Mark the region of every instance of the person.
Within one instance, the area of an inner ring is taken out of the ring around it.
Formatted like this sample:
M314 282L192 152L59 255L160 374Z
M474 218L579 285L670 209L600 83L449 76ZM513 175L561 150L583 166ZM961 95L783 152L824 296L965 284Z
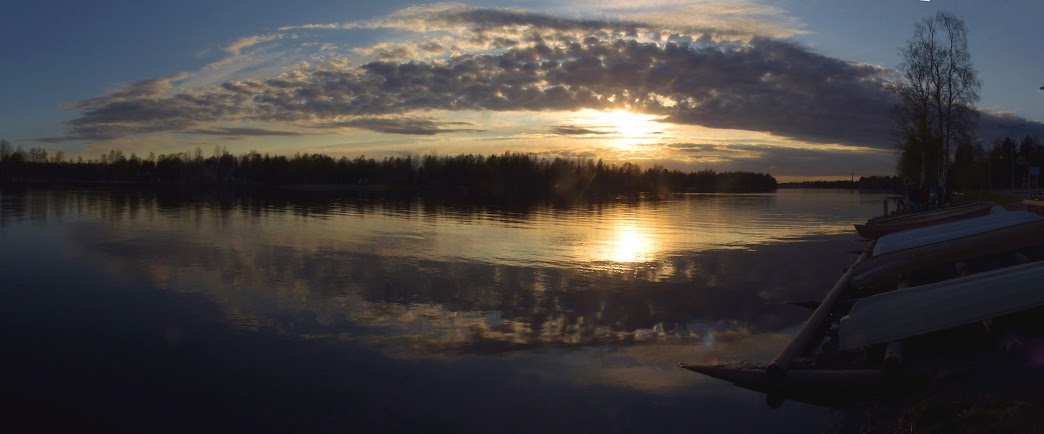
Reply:
M916 212L918 208L917 203L917 194L912 179L908 176L906 176L903 181L904 191L904 208L911 212Z

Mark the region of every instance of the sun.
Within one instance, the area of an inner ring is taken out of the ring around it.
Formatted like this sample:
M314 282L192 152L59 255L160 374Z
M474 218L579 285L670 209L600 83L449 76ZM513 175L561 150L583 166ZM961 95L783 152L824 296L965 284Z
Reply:
M626 111L612 111L604 113L604 120L614 127L623 138L636 138L649 137L656 133L657 125L653 120L657 117L651 115L639 114Z
M600 133L611 139L614 146L618 148L632 148L636 145L649 142L656 138L663 128L663 124L658 122L659 116L637 113L625 110L601 111L588 110L582 113L578 121L579 125Z

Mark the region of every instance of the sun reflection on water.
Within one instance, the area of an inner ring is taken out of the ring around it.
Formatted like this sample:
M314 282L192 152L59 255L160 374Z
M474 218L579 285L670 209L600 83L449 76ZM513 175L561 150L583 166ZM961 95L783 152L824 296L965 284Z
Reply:
M656 247L649 235L641 233L637 228L627 227L620 230L610 252L608 259L614 262L629 263L647 261L653 256L653 251Z

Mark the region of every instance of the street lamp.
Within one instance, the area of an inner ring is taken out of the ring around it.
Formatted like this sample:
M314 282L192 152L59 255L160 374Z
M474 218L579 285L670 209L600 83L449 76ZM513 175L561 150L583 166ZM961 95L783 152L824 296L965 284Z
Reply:
M1014 181L1014 164L1015 142L1016 142L1015 138L1012 138L1012 145L1010 161L1011 184L1011 188L1014 193L1015 188ZM1018 125L1008 125L998 124L998 126L1004 128L1008 128L1009 132L1009 136L1011 136L1011 132L1013 128L1017 128L1027 126L1023 123ZM1044 89L1044 87L1041 88Z

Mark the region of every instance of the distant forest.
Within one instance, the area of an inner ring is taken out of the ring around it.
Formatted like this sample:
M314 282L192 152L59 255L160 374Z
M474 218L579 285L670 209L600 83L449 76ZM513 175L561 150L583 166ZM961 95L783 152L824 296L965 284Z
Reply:
M962 142L957 145L951 165L949 181L952 188L963 191L978 189L1007 188L1037 188L1037 178L1030 175L1030 169L1044 167L1044 143L1040 138L1027 135L1021 139L1014 137L998 138L989 143L970 143Z
M546 159L527 154L510 152L499 155L475 155L369 158L335 158L321 154L296 154L292 156L274 156L253 151L235 157L224 148L216 148L212 156L206 158L201 151L154 155L143 158L114 149L96 160L67 160L62 153L50 154L44 149L13 149L7 141L0 144L0 182L7 184L34 185L86 184L139 185L252 185L287 186L341 189L446 191L476 197L502 198L521 195L566 198L613 194L691 192L774 192L778 184L771 175L763 173L668 170L658 165L644 169L632 163L610 164L588 159Z
M947 189L961 191L984 190L998 188L1026 188L1030 189L1039 187L1039 176L1040 168L1044 166L1044 143L1040 138L1027 135L1020 139L1016 137L1004 137L995 139L991 142L971 143L967 141L958 143L954 151L953 161L948 164ZM909 179L873 176L861 178L856 182L846 180L830 181L812 181L797 183L780 183L778 188L846 188L866 190L888 190L902 192L907 183L915 187L919 177L914 176Z
M824 181L826 180L783 183L779 183L778 188L803 188L826 189L852 189L882 191L900 191L904 188L897 176L870 176L868 177L860 177L858 181L844 180Z

